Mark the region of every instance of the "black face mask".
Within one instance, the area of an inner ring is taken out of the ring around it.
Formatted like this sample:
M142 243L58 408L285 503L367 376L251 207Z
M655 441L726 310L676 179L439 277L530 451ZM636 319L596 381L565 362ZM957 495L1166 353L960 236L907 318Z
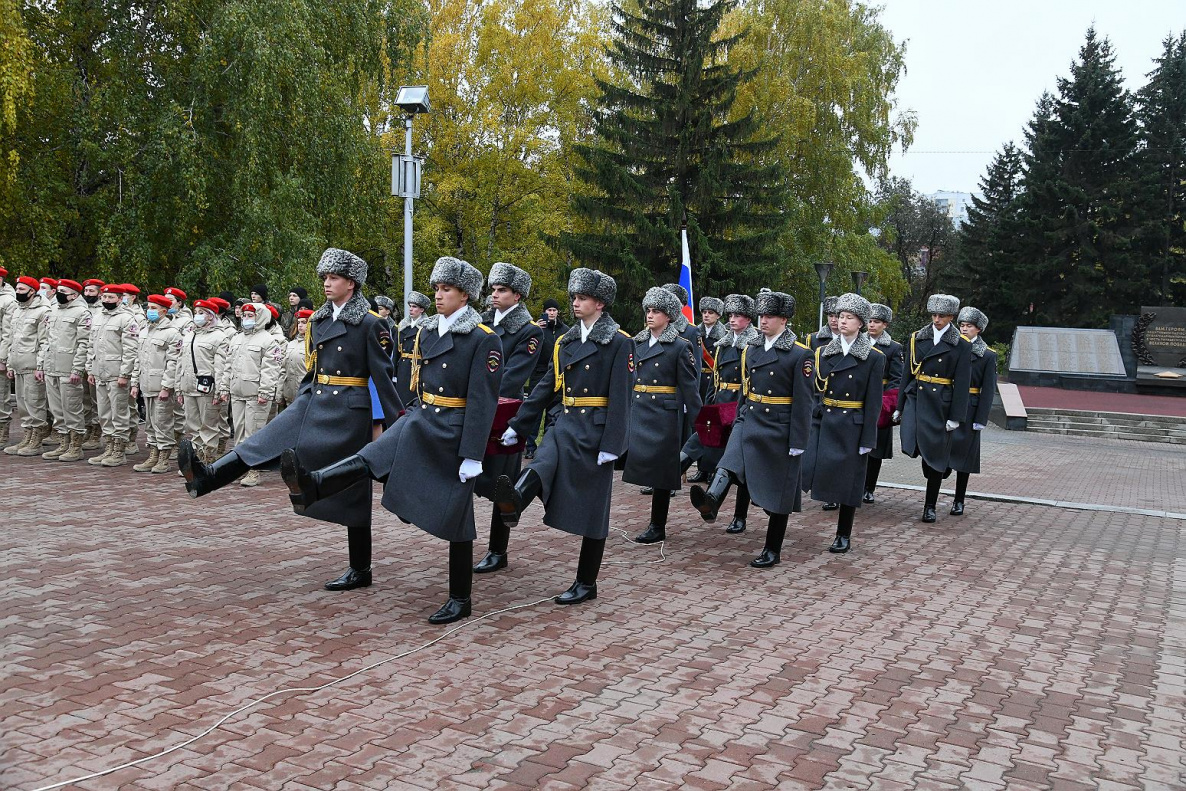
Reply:
M103 305L104 309L111 311L117 309L119 306L119 302L112 303L108 302L104 302Z
M22 293L16 293L15 297L17 301L23 303L28 301L32 297L32 293L28 292L24 292Z
M68 299L68 295L62 292L56 292L55 296L58 304L63 305L67 303Z
M84 300L89 304L94 304L98 301L99 297L98 295L83 295Z

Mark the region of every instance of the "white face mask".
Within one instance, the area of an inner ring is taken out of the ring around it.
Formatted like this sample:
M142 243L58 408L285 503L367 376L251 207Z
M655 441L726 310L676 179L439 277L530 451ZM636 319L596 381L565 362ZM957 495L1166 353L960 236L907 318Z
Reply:
M242 325L244 329L252 329L256 326L256 322L254 318L243 318L242 321Z
M207 316L203 313L197 313L194 317L193 322L196 326L200 327L206 325L207 321Z

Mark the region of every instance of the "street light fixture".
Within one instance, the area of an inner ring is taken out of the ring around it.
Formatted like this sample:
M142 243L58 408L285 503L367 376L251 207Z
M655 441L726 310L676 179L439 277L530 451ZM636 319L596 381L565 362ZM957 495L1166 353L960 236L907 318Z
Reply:
M413 287L412 245L413 227L413 201L420 197L421 176L424 159L412 155L412 125L414 116L430 112L430 105L427 86L401 86L397 94L395 105L404 111L405 141L404 155L392 153L392 196L404 197L404 242L403 246L404 282L404 310Z
M826 297L826 281L830 273L834 267L834 263L821 261L813 264L819 278L819 323L818 328L822 330L824 323L824 319L823 304Z
M862 286L868 277L868 272L862 271L853 271L850 273L858 296L861 295Z

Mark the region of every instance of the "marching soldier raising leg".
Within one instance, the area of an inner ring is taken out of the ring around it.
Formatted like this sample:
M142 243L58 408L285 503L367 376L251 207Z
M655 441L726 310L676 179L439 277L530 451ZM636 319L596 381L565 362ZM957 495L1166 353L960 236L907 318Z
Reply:
M597 581L609 528L609 513L614 474L612 463L626 450L634 373L633 342L606 312L617 296L615 279L596 270L577 268L570 274L568 289L577 323L557 341L550 368L517 413L501 440L507 445L515 444L519 436L537 430L544 411L557 399L563 404L554 426L547 431L532 463L514 483L507 477L499 478L496 504L505 523L514 527L526 505L538 496L544 504L544 524L583 537L575 582L554 601L559 604L575 604L597 598Z
M951 515L962 515L964 511L964 502L970 474L979 474L980 468L981 432L987 424L996 389L996 376L997 354L989 348L981 336L988 323L988 317L975 307L964 307L959 312L957 321L962 335L971 340L971 351L969 401L967 415L958 428L952 432L951 466L957 473L956 493L950 510Z

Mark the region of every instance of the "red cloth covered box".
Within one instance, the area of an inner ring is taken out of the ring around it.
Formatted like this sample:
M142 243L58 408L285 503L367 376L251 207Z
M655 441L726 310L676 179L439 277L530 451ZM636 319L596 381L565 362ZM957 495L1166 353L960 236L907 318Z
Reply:
M892 423L892 413L895 411L898 399L898 389L894 389L883 392L882 409L879 415L877 425L878 429L887 429Z
M727 443L736 417L737 401L718 404L709 404L702 407L695 421L695 429L703 446L714 448L723 448Z
M522 452L525 446L526 437L520 436L516 444L509 446L502 445L500 440L522 404L522 399L500 397L498 404L486 450L486 455L514 455Z

